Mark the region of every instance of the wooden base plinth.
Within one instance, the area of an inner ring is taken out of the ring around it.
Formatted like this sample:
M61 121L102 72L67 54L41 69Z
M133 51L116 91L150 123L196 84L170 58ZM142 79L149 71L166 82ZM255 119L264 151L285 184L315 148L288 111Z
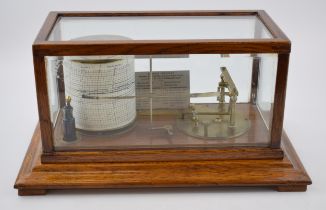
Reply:
M15 185L19 195L44 195L48 190L59 189L97 189L120 188L170 187L219 187L250 186L269 187L281 191L306 191L307 185L311 184L311 180L306 172L288 138L284 133L282 141L282 147L286 156L282 159L250 160L227 160L185 161L117 163L41 163L41 144L39 127L37 127L17 178Z

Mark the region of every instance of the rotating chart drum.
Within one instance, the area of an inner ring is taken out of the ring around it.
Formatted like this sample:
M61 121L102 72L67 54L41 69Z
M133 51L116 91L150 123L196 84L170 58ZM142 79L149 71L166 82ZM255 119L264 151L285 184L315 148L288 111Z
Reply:
M135 81L134 61L134 57L127 55L123 56L117 55L111 56L65 56L63 62L65 91L65 95L71 97L71 104L74 109L74 115L77 129L88 131L113 131L125 128L132 124L136 117ZM83 37L78 39L91 40L97 40L103 38L113 39L111 36L91 36L89 37ZM123 37L117 37L122 40Z

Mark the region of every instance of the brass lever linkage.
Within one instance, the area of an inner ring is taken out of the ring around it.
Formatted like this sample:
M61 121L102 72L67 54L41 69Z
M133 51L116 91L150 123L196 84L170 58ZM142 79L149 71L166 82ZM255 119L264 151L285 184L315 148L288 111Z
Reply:
M202 97L215 96L217 97L217 101L219 101L219 107L218 111L214 112L197 112L194 105L190 105L192 115L192 119L194 122L195 127L197 127L199 122L198 123L199 119L197 115L228 115L230 116L229 121L229 126L235 126L235 114L236 104L238 93L238 91L226 67L221 67L221 73L220 77L221 79L219 83L218 82L217 92L214 94L213 92L197 94L191 94L192 97ZM227 110L229 110L226 112L222 110L224 110L225 102L225 97L228 96L229 98L229 105ZM227 90L229 92L226 92L226 88Z
M195 103L190 105L188 110L182 113L181 118L177 120L177 127L185 133L191 136L207 139L223 139L238 136L246 132L250 126L250 121L240 113L236 111L236 105L238 94L238 90L229 73L226 67L221 67L220 81L218 82L217 91L215 92L193 93L190 94L190 98L209 97L216 97L218 104L200 104ZM226 103L226 97L229 97L229 101Z

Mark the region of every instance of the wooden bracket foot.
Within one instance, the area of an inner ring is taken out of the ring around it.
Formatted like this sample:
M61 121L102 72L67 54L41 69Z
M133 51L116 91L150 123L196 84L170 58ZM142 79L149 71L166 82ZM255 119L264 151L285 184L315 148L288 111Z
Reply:
M47 190L43 189L18 189L18 195L21 196L37 195L45 195L47 192Z
M280 186L276 187L276 191L281 192L305 192L307 189L307 185L290 185L286 186Z

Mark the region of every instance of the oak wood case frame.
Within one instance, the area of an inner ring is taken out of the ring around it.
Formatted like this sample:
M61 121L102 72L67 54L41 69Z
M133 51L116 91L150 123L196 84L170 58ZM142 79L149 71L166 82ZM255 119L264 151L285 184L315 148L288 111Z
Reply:
M270 147L266 148L230 148L218 149L211 151L213 155L202 159L210 159L213 157L217 159L241 158L256 159L276 158L280 159L283 158L283 153L280 147L283 123L283 118L289 57L291 46L290 41L277 25L273 21L263 9L256 11L168 11L164 12L160 11L154 12L50 12L33 45L33 53L40 126L43 152L42 157L42 162L103 162L112 161L108 156L115 155L110 151L91 152L87 151L75 151L63 152L55 151L53 137L53 131L50 117L45 64L45 56L91 55L99 55L122 54L129 55L164 54L214 54L237 53L278 53L278 61L274 100L270 133ZM273 37L272 39L217 39L195 40L126 40L102 41L48 41L47 39L53 28L60 17L95 17L97 16L115 17L120 16L257 16L269 31ZM174 157L179 160L187 157L187 151L179 150L169 150L174 154L168 159L170 160ZM205 153L202 147L193 150L198 153L197 157L201 160L200 155ZM151 156L152 150L143 150L138 157L145 155ZM154 160L162 158L162 153L158 152ZM130 153L130 159L135 159L134 154ZM124 154L128 156L127 148ZM90 158L95 155L98 158ZM197 158L192 155L193 159ZM148 160L153 160L152 157Z

